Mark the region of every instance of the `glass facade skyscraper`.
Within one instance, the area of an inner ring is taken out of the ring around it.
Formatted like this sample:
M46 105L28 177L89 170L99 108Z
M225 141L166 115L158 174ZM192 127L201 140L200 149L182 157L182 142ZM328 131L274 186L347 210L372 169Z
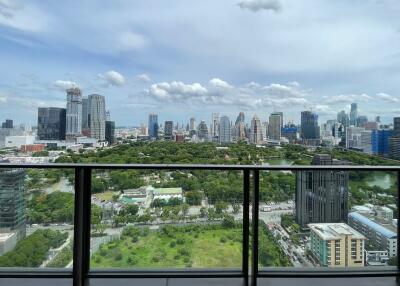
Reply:
M97 94L93 94L88 96L89 102L89 118L90 118L89 122L91 137L101 141L105 141L105 123L106 119L105 100L104 96Z
M148 125L148 132L150 139L158 139L158 115L156 114L149 114Z
M65 140L66 128L66 108L47 107L49 108L38 107L38 125L37 136L39 140Z

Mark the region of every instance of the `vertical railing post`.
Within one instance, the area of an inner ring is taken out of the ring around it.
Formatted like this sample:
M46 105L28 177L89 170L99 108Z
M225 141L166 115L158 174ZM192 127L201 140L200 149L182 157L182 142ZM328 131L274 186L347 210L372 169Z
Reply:
M75 198L74 221L74 242L73 249L74 247L73 255L74 253L73 262L73 286L84 286L88 284L86 280L89 269L90 249L90 219L91 197L91 169L88 167L75 167Z
M243 172L243 228L243 232L242 255L242 269L244 280L244 285L247 286L249 285L249 206L250 200L249 202L250 194L249 196L250 190L250 173L248 169L244 169Z
M253 186L252 209L252 265L251 286L257 286L258 268L258 242L259 208L259 169L253 169Z

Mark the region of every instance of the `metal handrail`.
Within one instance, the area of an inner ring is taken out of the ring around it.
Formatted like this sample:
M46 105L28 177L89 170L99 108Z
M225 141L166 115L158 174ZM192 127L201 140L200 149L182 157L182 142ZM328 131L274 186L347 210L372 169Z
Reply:
M313 271L307 270L303 271L295 269L287 270L277 269L258 269L258 216L260 171L327 171L331 170L342 171L375 171L396 172L400 181L400 166L330 165L279 165L274 166L264 165L179 164L129 164L63 163L32 164L0 163L0 170L18 168L26 169L30 168L39 169L75 169L75 194L73 267L72 272L51 269L46 271L31 269L0 269L0 278L10 277L19 278L51 277L58 278L72 277L75 286L87 285L88 278L116 278L121 277L128 278L151 277L155 278L178 277L182 278L199 277L240 277L244 279L245 285L256 285L258 277L278 277L282 278L305 277L374 277L393 276L400 277L399 267L375 271L362 271L358 269L354 271L333 270ZM105 170L103 169L116 170L136 169L141 170L202 170L243 171L243 234L242 257L242 268L237 270L211 269L177 269L159 270L155 269L130 271L109 269L105 270L90 270L89 264L90 260L90 238L91 184L92 170ZM253 231L251 246L252 260L249 259L250 239L250 223L249 206L251 202L254 207L252 207L251 219ZM398 226L398 254L400 254L400 230ZM397 184L399 198L400 190L400 184ZM400 261L400 255L398 255L398 266Z

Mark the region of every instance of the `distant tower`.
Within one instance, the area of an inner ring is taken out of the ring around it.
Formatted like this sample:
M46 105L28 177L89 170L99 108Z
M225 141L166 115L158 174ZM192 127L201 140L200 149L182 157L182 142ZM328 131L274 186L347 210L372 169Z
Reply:
M320 142L320 129L318 125L318 115L310 111L302 111L301 114L301 138L305 144L310 145L318 145Z
M199 123L197 134L198 132L198 138L202 140L207 141L208 139L208 130L207 125L204 120L201 120L200 125Z
M90 123L91 137L101 141L105 141L105 123L106 119L105 104L105 100L104 96L97 94L96 94L89 95L90 119Z
M110 115L110 111L108 109L106 112L106 121L110 121L111 119Z
M195 124L195 118L193 117L191 118L190 119L189 130L195 130L196 129Z
M66 108L46 107L38 107L38 117L37 136L39 140L65 140L66 124Z
M280 140L281 138L281 130L283 126L281 126L282 122L282 112L275 112L271 114L269 118L268 131L269 138L275 140Z
M89 100L87 97L83 96L82 99L82 130L84 129L88 129L89 127L89 119L90 121L89 114L90 113L89 106Z
M148 127L148 132L150 139L158 139L158 128L159 130L158 123L158 115L156 114L149 114Z
M82 125L82 96L80 88L71 88L67 90L67 99L66 122L66 137L70 140L75 138L81 135Z
M219 113L212 113L211 131L212 142L213 141L218 141L219 129L219 123L220 125L219 118Z
M221 143L227 143L231 142L231 126L230 121L228 116L223 116L220 118L219 127L219 136L218 136L220 144Z
M357 107L357 103L353 103L351 104L350 117L350 125L356 126L357 122L358 112Z
M257 115L254 115L251 122L250 133L250 143L257 144L261 143L262 141L263 136L262 133L262 125L260 120Z
M173 121L165 121L164 128L164 139L167 140L172 140L173 138Z

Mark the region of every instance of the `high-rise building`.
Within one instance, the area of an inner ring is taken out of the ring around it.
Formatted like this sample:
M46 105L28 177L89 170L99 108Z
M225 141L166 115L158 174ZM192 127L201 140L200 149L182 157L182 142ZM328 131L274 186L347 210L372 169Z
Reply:
M18 241L26 236L26 211L24 194L25 195L25 182L26 171L23 169L0 169L0 232L16 232ZM1 161L4 163L7 161Z
M281 131L281 136L289 140L289 143L294 143L297 139L297 137L298 129L296 125L292 123L292 124L289 123L284 126Z
M110 144L116 143L115 142L115 122L113 121L109 121L109 120L105 122L105 140Z
M381 121L381 120L380 116L376 116L375 118L375 122L380 123Z
M250 143L256 144L260 144L261 143L263 138L262 129L262 125L260 120L257 115L254 115L251 121L250 134Z
M394 123L392 135L389 139L389 157L393 159L400 160L400 117L396 117L393 119Z
M105 102L105 97L101 95L97 94L92 94L87 98L89 99L90 121L89 125L91 133L91 137L101 141L105 141L105 123L106 119Z
M393 132L392 136L399 137L400 137L400 117L394 117L393 120Z
M235 125L239 123L239 122L243 122L244 124L245 120L245 116L244 112L240 112L238 116L237 117L236 122L235 120Z
M360 233L344 223L316 223L314 224L309 224L311 241L310 246L310 250L313 256L321 266L328 267L364 267L364 242L366 238Z
M282 125L282 112L274 112L269 116L268 133L268 135L269 139L278 140L282 139L281 138L281 130L283 126Z
M358 112L357 107L357 103L351 103L350 118L350 125L356 126L357 124Z
M158 139L158 132L159 128L158 123L158 115L156 114L149 114L148 125L148 134L150 138L151 139L155 140Z
M356 121L357 125L357 126L361 127L365 127L365 125L368 121L368 120L367 116L359 115L361 116L358 116Z
M87 129L89 128L90 120L89 116L90 112L89 108L89 100L87 97L83 96L82 99L82 130Z
M228 116L223 116L220 118L219 127L219 136L218 134L219 142L222 143L227 143L231 142L231 126L230 121Z
M320 128L318 125L318 115L310 111L302 111L301 114L301 138L305 144L310 145L318 145L320 141Z
M195 118L193 117L191 118L190 119L189 130L196 130L195 122Z
M296 211L296 221L302 228L306 228L308 223L330 223L347 222L348 208L348 181L349 177L348 172L334 170L330 171L320 170L311 171L300 171L296 172ZM334 159L328 154L319 154L314 156L312 163L314 165L341 165L345 163Z
M13 128L13 120L9 119L6 119L5 122L2 123L2 128L9 128L9 129Z
M167 140L172 140L173 138L173 121L165 121L164 128L164 139Z
M212 113L211 129L211 137L213 142L218 142L219 128L220 121L219 114L220 113Z
M198 125L197 132L198 138L203 141L207 141L209 136L208 131L207 125L204 120L201 120L200 124Z
M337 121L343 125L344 127L348 127L350 124L350 122L349 115L343 110L341 111L337 114Z
M37 136L39 140L65 140L66 130L66 108L47 107L49 108L39 107L38 110L38 123Z
M110 121L111 119L110 112L108 109L106 112L106 121Z
M82 125L82 96L80 88L71 88L67 90L67 97L66 120L66 139L72 139L81 135Z
M372 148L372 153L378 155L384 156L388 156L389 154L389 138L392 137L393 133L394 130L386 129L381 129L377 130L372 130L371 138ZM394 145L392 145L393 149ZM393 144L394 140L392 143Z

